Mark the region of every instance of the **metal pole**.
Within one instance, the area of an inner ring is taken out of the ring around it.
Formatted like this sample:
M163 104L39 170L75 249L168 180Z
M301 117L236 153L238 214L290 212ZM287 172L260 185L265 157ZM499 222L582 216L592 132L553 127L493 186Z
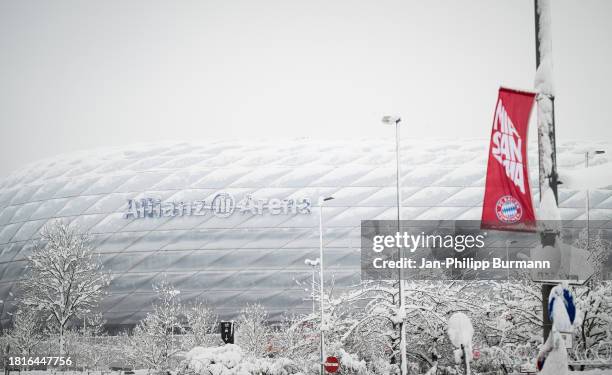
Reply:
M585 168L588 168L589 154L587 151L585 154Z
M538 129L539 161L539 178L540 200L542 199L542 193L546 191L546 184L552 191L558 205L557 182L556 155L555 134L554 96L543 93L539 93L539 100L550 100L552 108L552 123L549 124L548 130L548 134L544 134L543 129ZM548 301L553 284L542 284L541 290L542 304L543 338L546 341L552 327L552 323L548 316ZM540 47L540 25L539 0L534 0L535 28L536 64L536 71L541 62ZM546 136L548 137L551 147L551 155L544 155L542 145ZM551 164L551 172L547 174L544 166L546 158L550 158ZM542 245L544 245L544 236L541 232Z
M396 187L397 209L397 229L398 233L401 233L401 206L402 208L400 181L401 179L400 156L400 122L399 119L396 123ZM400 320L399 324L400 334L400 375L406 375L407 373L406 338L406 328L404 322ZM404 283L402 277L402 269L401 266L398 270L399 291L398 296L398 307L402 314L400 315L404 316ZM401 261L402 255L401 249L398 245L398 260Z
M586 226L586 250L588 251L590 243L590 209L589 194L589 190L587 186L586 193ZM588 150L585 154L585 169L588 168L589 154Z
M470 365L468 359L468 354L467 349L464 344L461 344L461 348L463 356L463 363L464 371L465 375L470 375Z
M315 311L315 266L312 266L312 284L311 288L312 292L312 313L314 317Z
M321 321L320 344L320 375L324 375L324 354L325 350L324 333L324 291L323 258L323 234L322 230L323 228L322 221L324 201L320 199L319 216L319 225L320 259L319 257L320 263L320 316Z
M509 265L509 247L510 241L508 240L506 240L505 244L506 246L506 250L507 262ZM507 287L509 287L509 281L510 271L508 265L507 266Z

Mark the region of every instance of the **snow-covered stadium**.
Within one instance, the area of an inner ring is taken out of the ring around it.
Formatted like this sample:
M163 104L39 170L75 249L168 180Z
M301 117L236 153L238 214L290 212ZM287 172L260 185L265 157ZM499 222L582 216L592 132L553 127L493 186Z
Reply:
M318 197L333 196L324 211L325 266L326 278L338 288L359 282L359 226L362 219L395 219L395 148L390 141L370 141L318 142L306 140L276 141L242 142L174 143L70 154L30 165L0 181L0 298L2 302L2 323L8 322L17 282L23 274L28 254L44 225L59 218L88 232L113 278L109 294L104 300L102 308L110 326L132 325L143 317L155 295L151 286L164 276L180 290L182 301L201 299L211 303L223 318L232 318L245 303L258 301L265 305L273 320L288 311L305 312L310 310L309 289L312 271L304 260L318 257ZM401 151L403 219L480 219L488 144L486 140L438 141L405 141ZM559 172L583 173L585 152L596 149L610 150L610 144L600 143L587 144L569 143L557 146ZM585 218L585 190L561 186L559 197L561 212L565 219ZM589 191L591 219L612 220L612 184ZM537 164L536 145L530 145L530 168L532 187L537 187ZM592 169L609 167L607 153L590 160ZM533 200L538 202L538 190L533 188Z

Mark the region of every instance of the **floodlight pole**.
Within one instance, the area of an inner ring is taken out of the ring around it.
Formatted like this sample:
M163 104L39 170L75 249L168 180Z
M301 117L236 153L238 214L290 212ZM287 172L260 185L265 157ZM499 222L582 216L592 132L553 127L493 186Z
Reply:
M538 128L539 164L539 180L540 202L542 199L542 195L548 188L552 189L557 207L558 205L558 178L556 160L555 123L554 110L554 96L549 93L538 93L538 107L540 100L550 100L552 111L552 117L547 129ZM552 323L549 318L548 313L548 300L552 289L554 285L550 283L543 283L541 287L542 305L543 337L545 343L552 327ZM539 67L541 62L540 45L541 32L540 28L541 22L539 10L540 10L540 0L534 0L535 28L536 64L536 72ZM550 237L540 232L542 246L549 245ZM547 155L544 152L545 148L543 146L547 136L551 153ZM545 170L547 158L550 163L550 171ZM558 243L559 237L558 232L553 242Z
M401 233L401 211L402 203L400 181L401 177L400 158L400 120L396 121L396 182L397 214L397 220L398 222L397 227L398 233ZM400 323L400 375L407 375L406 336L406 327L403 318ZM399 302L399 308L402 316L405 315L404 311L405 307L404 300L404 282L402 276L402 270L401 266L398 270L399 288L398 292ZM401 260L402 255L401 248L398 247L398 260Z
M314 291L315 285L315 270L313 265L312 274L312 281L311 288L313 296L312 303L312 312L314 316L315 310L315 289Z
M320 320L321 318L320 327L320 375L324 375L325 349L325 345L324 332L326 328L324 325L324 286L323 263L323 211L324 203L335 198L332 197L328 197L324 198L319 198L319 248L320 252L319 256L320 276Z
M401 234L401 210L402 204L400 182L401 178L400 157L400 126L401 118L393 116L384 116L382 122L386 124L395 124L396 146L396 189L397 211L397 232ZM406 375L407 373L406 335L406 328L403 319L399 322L400 338L400 375ZM398 310L401 314L401 316L405 316L404 309L405 309L404 300L404 285L402 275L402 268L398 267ZM398 260L401 261L402 255L401 249L398 245Z

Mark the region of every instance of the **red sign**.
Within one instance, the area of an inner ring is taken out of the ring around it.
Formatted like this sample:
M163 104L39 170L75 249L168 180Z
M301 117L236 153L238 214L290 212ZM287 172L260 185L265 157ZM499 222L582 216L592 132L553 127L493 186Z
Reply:
M478 349L474 349L472 353L473 359L478 360L480 358L481 354L481 353Z
M338 371L340 366L339 362L337 358L332 356L328 356L330 357L327 357L324 363L324 367L327 372L330 373L334 373Z
M534 92L532 93L500 88L494 117L489 150L485 190L481 224L481 228L514 231L535 231L535 215L532 202L527 163L527 142L528 124L535 96Z

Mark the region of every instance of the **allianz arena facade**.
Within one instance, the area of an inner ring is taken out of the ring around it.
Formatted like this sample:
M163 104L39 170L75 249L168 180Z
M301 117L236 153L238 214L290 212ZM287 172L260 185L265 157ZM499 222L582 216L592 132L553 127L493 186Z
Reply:
M61 219L89 233L113 279L109 292L101 307L110 326L133 325L149 311L155 298L152 285L164 277L180 290L182 301L204 300L213 306L222 319L232 319L246 303L259 302L266 306L271 320L289 312L307 312L311 310L310 289L312 270L304 260L318 258L319 197L334 196L324 209L325 277L337 289L360 282L360 221L364 219L395 219L395 147L390 141L366 141L324 142L298 141L181 143L139 146L71 154L32 164L0 181L0 298L3 302L1 317L3 325L9 322L18 282L24 273L27 257L42 228L50 221ZM480 220L488 146L487 140L441 141L407 141L402 147L402 215L404 219ZM608 144L583 145L572 143L558 146L559 169L582 168L584 161L584 151L593 147L611 150ZM559 198L563 219L582 219L585 214L585 191L560 189ZM590 192L590 219L612 220L612 186ZM530 145L531 185L537 186L537 164L536 145ZM608 158L604 155L591 163L606 163ZM538 191L533 189L533 200L538 202Z

